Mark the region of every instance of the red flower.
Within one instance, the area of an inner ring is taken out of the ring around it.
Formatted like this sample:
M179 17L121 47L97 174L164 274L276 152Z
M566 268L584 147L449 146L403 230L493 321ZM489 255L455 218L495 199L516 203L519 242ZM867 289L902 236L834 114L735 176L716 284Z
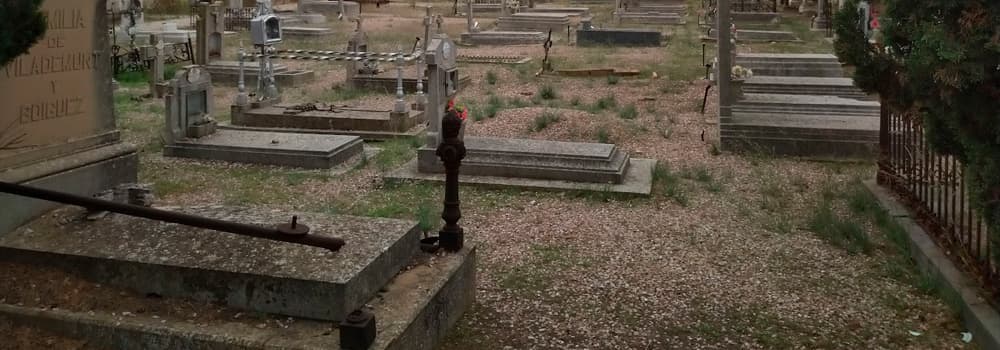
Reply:
M454 110L457 116L464 121L468 119L468 109L463 107L456 107L456 103L454 99L448 101L446 111Z

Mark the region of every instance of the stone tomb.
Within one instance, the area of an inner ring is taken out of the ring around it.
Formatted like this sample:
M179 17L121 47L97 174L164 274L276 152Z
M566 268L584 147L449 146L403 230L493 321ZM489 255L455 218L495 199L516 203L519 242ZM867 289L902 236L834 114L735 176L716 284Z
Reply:
M844 73L840 63L835 55L831 54L789 54L753 53L741 53L736 56L735 64L751 69L755 76L799 76L822 77L843 77Z
M475 5L470 0L466 6L467 25L466 32L462 33L460 39L463 44L474 45L513 45L540 44L545 42L547 38L546 33L539 31L519 32L521 31L480 31L476 24L474 17Z
M612 144L565 142L538 140L474 137L464 137L467 155L462 162L460 181L471 184L569 190L604 191L642 195L649 195L651 191L653 166L656 160L633 159L624 151ZM417 158L387 176L388 179L397 181L410 180L443 181L443 167L434 152L439 141L439 130L445 107L444 103L429 103L426 110L430 124L427 135L427 144L419 149ZM430 96L444 95L449 97L455 94L455 88L446 77L447 72L454 71L456 52L455 46L445 37L434 41L428 49L428 62L437 60L442 65L431 76L428 86Z
M641 29L613 28L594 28L589 21L583 21L580 27L576 32L576 42L578 46L601 46L599 45L618 46L654 47L661 45L662 38L662 34L659 30Z
M682 2L675 2L655 4L651 3L645 3L638 0L616 0L615 9L613 16L616 23L620 24L624 23L645 24L670 25L678 25L686 23L686 19L687 5Z
M367 89L390 93L397 91L398 77L394 69L384 70L372 62L355 62L346 64L346 84L348 88L357 89ZM348 42L346 52L368 52L368 41L366 32L362 31L360 21L357 28ZM403 74L403 88L405 93L417 93L417 77L419 73L412 69L406 69ZM471 81L471 77L467 75L460 75L457 82L460 87L465 86ZM429 77L425 69L421 81L426 83Z
M42 10L50 14L49 29L33 47L1 69L6 74L0 74L0 181L23 184L83 195L91 195L124 183L136 181L138 159L134 146L122 143L115 116L112 85L113 70L109 56L110 46L105 2L101 0L49 0L42 3ZM54 203L0 194L0 235L54 207ZM31 68L43 65L51 69L39 72ZM59 66L44 65L45 62L60 62Z
M417 135L425 129L425 120L423 111L411 110L401 113L396 113L391 110L379 110L347 107L343 106L319 106L319 108L302 108L311 104L298 105L286 104L263 104L258 103L243 107L236 105L232 106L232 122L222 128L231 129L267 131L281 131L302 133L349 135L358 136L366 140L380 140Z
M210 74L197 66L191 66L179 71L171 82L171 94L165 97L167 119L165 156L308 168L328 169L361 157L364 144L360 138L353 136L323 135L304 135L290 133L216 129L216 123L212 118L212 99Z
M573 25L572 14L562 13L543 13L545 12L533 13L523 12L500 17L496 20L497 31L504 31L541 32L547 32L551 30L555 33L561 33L567 30L567 27ZM577 22L581 19L577 18Z
M333 0L299 0L297 6L298 13L315 13L322 14L330 18L339 18L345 20L360 18L360 3L355 1Z
M185 298L228 307L206 306L205 314L220 310L221 314L260 313L265 317L282 320L283 326L260 327L261 319L244 321L238 316L192 320L108 305L87 312L0 304L0 320L37 327L83 339L96 348L130 348L154 350L185 349L342 349L337 323L353 310L370 307L376 318L376 337L370 349L431 350L474 302L475 245L469 244L460 252L435 257L419 251L420 230L416 222L299 212L299 222L310 226L310 234L340 237L347 243L338 251L248 237L114 214L97 220L80 220L80 208L64 208L0 238L0 260L52 267L105 285L109 288L123 288L139 295L156 294L166 299ZM214 206L160 208L168 210L271 227L288 221L291 215L269 209Z

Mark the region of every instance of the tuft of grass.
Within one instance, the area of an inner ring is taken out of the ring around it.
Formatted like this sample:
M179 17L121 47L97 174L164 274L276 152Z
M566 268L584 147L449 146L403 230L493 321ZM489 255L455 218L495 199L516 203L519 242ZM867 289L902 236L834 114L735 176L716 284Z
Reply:
M498 80L496 73L491 70L486 72L486 80L487 84L492 85L496 85Z
M525 107L529 105L528 101L524 100L525 99L515 97L508 100L508 105L512 108L521 108Z
M439 225L439 218L434 214L432 206L427 203L421 203L417 209L416 218L419 224L420 229L424 232L429 232Z
M611 139L609 131L605 128L601 127L597 130L596 135L596 140L601 143L611 143Z
M546 110L540 115L535 118L533 124L532 131L538 132L543 130L549 126L561 120L559 114Z
M633 104L629 104L619 110L618 116L622 119L630 120L638 118L638 112L636 106Z
M545 100L553 100L558 98L557 94L554 87L546 84L540 87L539 91L538 96Z
M681 177L671 171L668 166L659 163L654 167L653 176L654 188L661 194L666 197L673 200L678 204L686 207L689 203L689 199Z
M379 170L385 171L400 165L415 156L416 150L421 144L421 140L417 137L404 138L389 140L381 143L381 151L374 157L374 163Z
M581 100L579 96L574 96L570 101L570 105L574 107L576 107L580 106L581 102Z
M832 204L828 201L822 201L814 210L812 216L808 222L808 229L813 232L826 241L833 245L846 250L852 254L862 253L867 254L871 252L873 245L870 238L860 223L851 219L846 219L839 216L833 211Z
M609 94L609 95L598 99L593 105L587 110L595 114L599 112L617 107L617 102L616 98L614 94Z
M620 81L620 77L619 77L615 75L608 75L606 79L608 85L617 85Z

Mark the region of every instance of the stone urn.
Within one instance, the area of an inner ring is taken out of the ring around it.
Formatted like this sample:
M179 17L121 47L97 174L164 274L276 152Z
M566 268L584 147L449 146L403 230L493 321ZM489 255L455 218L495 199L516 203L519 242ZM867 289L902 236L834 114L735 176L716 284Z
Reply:
M746 79L733 77L731 80L730 89L731 87L731 95L734 100L741 100L744 98L744 94L743 87Z

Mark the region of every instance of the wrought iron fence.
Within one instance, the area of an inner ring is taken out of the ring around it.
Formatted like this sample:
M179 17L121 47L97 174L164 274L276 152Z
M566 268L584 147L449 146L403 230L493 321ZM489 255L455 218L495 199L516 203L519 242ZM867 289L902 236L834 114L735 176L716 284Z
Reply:
M112 45L112 61L115 74L133 71L147 71L151 66L153 61L153 57L147 57L142 54L139 47L125 47L117 45ZM193 53L191 41L189 37L186 42L179 43L163 44L162 53L164 57L164 63L169 64L174 64L184 62L193 62Z
M1000 286L1000 275L993 259L990 244L990 232L980 215L972 208L968 185L965 179L961 162L954 157L938 153L930 147L924 135L925 130L918 118L909 118L901 114L889 111L883 104L881 115L880 142L881 155L879 165L878 183L891 189L915 213L918 221L955 260L980 281L994 296L993 300L997 301L996 292Z
M250 21L257 16L257 8L253 7L248 7L244 8L225 8L224 19L225 30L230 31L247 31L250 27Z

